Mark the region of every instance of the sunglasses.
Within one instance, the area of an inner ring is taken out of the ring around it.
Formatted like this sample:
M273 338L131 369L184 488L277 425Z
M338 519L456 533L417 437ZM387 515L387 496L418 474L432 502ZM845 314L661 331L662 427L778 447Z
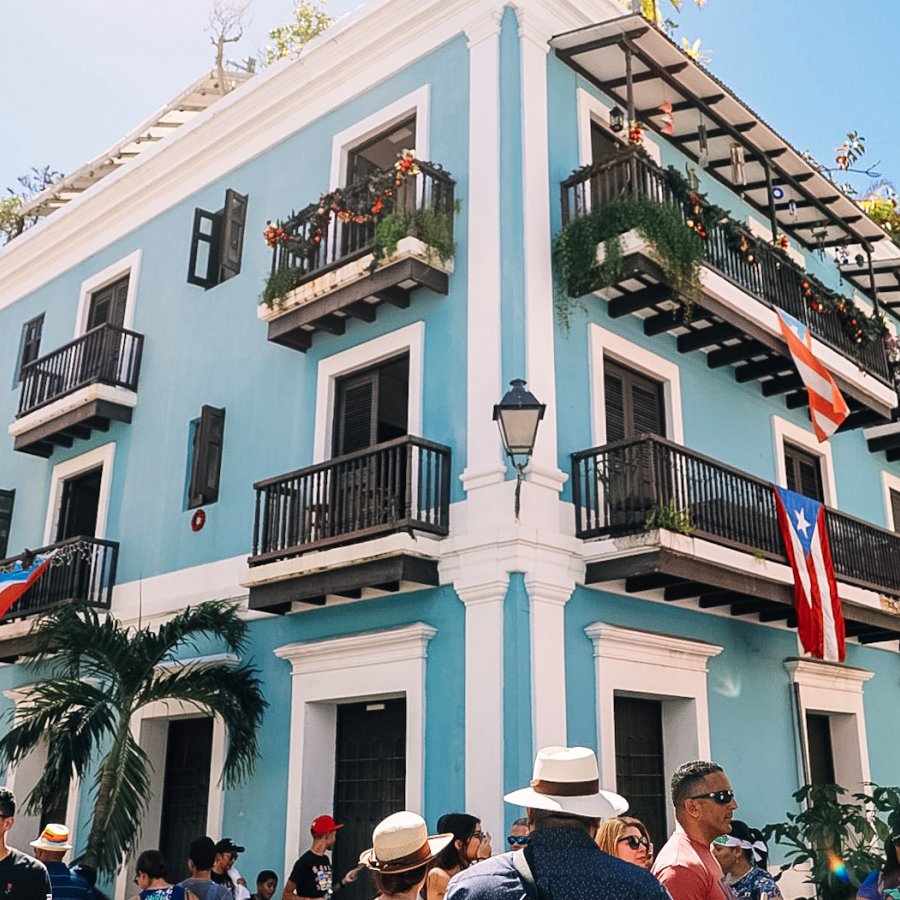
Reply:
M507 841L510 846L523 845L528 844L528 836L519 836L507 835Z
M491 839L491 835L489 832L479 831L474 831L470 837L470 840L475 839L479 841L479 842L488 841Z
M731 790L720 790L692 796L687 799L698 800L710 799L721 805L729 805L734 799L734 792Z
M649 852L650 843L648 839L644 837L639 837L632 835L622 836L618 841L618 843L626 842L631 850L637 851L641 847L642 847Z

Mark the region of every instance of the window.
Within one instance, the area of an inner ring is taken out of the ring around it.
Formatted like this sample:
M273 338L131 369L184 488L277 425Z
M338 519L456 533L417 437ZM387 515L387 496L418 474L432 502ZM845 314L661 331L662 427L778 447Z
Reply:
M608 159L618 150L622 148L622 143L611 135L606 129L592 118L590 125L591 155L591 160L593 164L600 163Z
M822 478L820 458L788 442L784 442L784 454L786 474L786 485L788 489L802 494L821 503L825 501Z
M829 716L823 714L807 713L806 718L810 780L813 785L835 784L835 769Z
M102 467L97 467L67 479L62 484L61 505L57 522L55 541L62 541L75 537L95 537L96 533L103 471Z
M407 434L409 382L409 355L405 354L366 370L338 380L336 386L335 417L333 431L335 456L351 453Z
M416 131L416 116L414 114L349 150L347 166L347 183L352 184L364 180L378 170L387 169L392 167L403 149L415 149Z
M893 489L889 489L890 505L892 518L893 528L894 531L900 533L900 491Z
M645 823L655 846L662 846L668 834L666 815L667 805L663 741L663 701L616 695L614 701L614 714L617 792L629 799L629 813Z
M248 197L228 188L226 192L224 208L214 213L197 208L194 217L187 282L209 289L239 274L241 267L242 248L246 219Z
M124 324L130 277L126 276L90 294L86 327L86 332L104 324L109 324L122 328Z
M606 359L604 366L604 375L607 443L622 440L646 433L666 435L663 385L657 381L619 364Z
M224 426L225 410L203 405L200 419L192 421L193 431L192 451L188 500L188 508L191 509L218 501Z
M23 378L23 371L25 367L39 357L42 329L44 318L44 313L25 323L23 327L20 350L20 355L18 375L18 381L21 382Z
M8 552L8 545L15 494L15 490L0 490L0 559L6 559Z

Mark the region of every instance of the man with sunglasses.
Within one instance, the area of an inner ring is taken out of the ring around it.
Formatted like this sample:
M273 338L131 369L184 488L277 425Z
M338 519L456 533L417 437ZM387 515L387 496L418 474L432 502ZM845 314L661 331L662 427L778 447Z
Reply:
M510 850L515 851L523 850L527 843L530 830L526 817L516 819L513 823L507 836L507 843Z
M720 765L707 761L694 761L681 765L672 776L671 791L677 826L675 831L660 851L652 871L668 890L674 900L731 900L734 895L726 882L721 868L710 850L710 844L719 836L730 833L733 814L737 806L729 781Z

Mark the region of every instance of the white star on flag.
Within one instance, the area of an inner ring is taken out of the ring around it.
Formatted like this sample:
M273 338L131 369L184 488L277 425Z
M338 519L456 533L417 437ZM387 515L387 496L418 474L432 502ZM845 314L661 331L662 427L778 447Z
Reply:
M802 508L795 512L796 519L796 526L797 530L803 533L804 537L808 537L807 532L811 524L805 519L805 515Z

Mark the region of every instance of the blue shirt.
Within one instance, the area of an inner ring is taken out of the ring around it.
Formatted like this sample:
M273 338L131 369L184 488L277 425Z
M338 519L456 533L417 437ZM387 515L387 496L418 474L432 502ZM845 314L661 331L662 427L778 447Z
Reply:
M638 866L613 857L600 850L588 833L579 828L539 828L531 835L525 852L540 892L553 900L669 900L669 894L649 872ZM509 852L474 865L454 876L450 881L444 900L524 900L526 894L513 860L513 853Z
M50 861L45 863L50 879L53 900L94 900L94 893L87 881L76 873L72 872L64 862Z

